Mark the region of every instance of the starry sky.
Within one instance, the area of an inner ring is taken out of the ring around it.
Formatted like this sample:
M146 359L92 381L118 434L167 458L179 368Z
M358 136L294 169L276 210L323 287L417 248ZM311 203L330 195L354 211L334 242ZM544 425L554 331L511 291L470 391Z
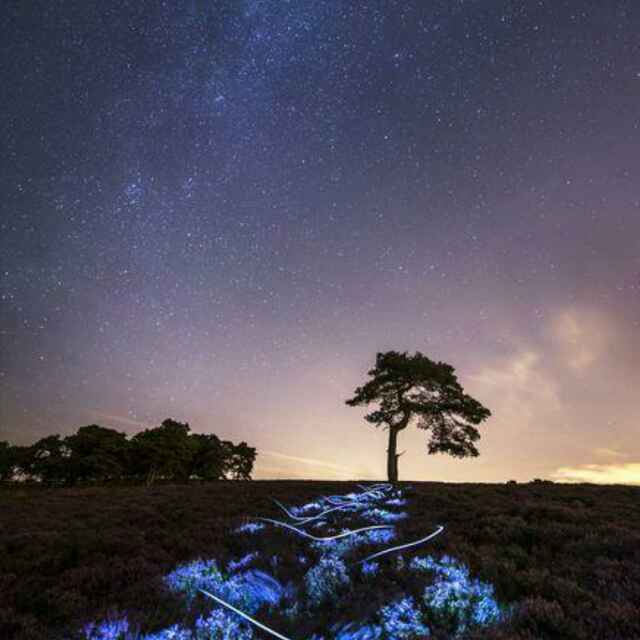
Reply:
M467 461L427 455L425 434L413 428L400 434L400 479L460 481L557 480L640 482L640 8L636 0L370 0L96 1L8 1L2 11L2 199L0 203L1 373L0 438L25 445L49 433L67 434L93 422L132 433L170 417L189 422L192 428L258 447L255 478L383 478L387 435L362 421L363 411L344 404L373 363L377 350L419 351L453 365L465 389L494 413L482 426L481 457Z

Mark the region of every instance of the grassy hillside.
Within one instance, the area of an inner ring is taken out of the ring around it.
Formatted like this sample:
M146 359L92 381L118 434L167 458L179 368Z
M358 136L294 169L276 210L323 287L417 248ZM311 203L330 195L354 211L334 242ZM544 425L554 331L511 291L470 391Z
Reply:
M196 558L225 558L243 551L234 529L252 516L281 517L271 498L296 505L326 494L345 493L355 488L355 483L282 481L257 481L155 486L69 489L15 488L0 490L0 638L38 639L64 637L65 632L89 621L122 611L148 631L169 625L184 614L182 602L163 588L162 577L178 565ZM512 620L499 628L468 635L475 638L640 639L640 488L616 486L532 484L520 485L458 485L439 483L401 483L409 500L409 518L404 529L408 539L421 538L438 522L446 526L444 533L415 553L448 554L467 564L475 576L494 585L499 601L515 605Z

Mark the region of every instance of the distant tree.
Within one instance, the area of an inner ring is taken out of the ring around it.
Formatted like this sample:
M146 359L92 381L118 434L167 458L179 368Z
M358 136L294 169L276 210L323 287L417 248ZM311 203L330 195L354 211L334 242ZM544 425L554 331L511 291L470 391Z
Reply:
M21 472L30 478L38 480L48 484L57 484L66 483L69 478L69 472L67 464L70 452L60 435L52 435L43 438L24 450L19 464Z
M80 427L75 434L63 438L59 435L48 436L27 447L14 446L0 440L0 480L34 480L49 484L73 484L77 482L102 482L119 479L143 479L150 483L157 479L184 481L194 478L205 480L234 479L250 479L257 452L244 441L237 445L230 441L222 441L214 434L191 434L189 424L166 418L159 427L145 430L129 439L125 433L94 424Z
M370 379L363 386L356 388L354 396L345 402L350 406L368 405L373 402L378 403L378 408L365 416L366 420L377 427L383 425L389 432L387 455L387 472L389 481L394 482L398 480L398 459L403 453L397 453L397 435L415 419L417 428L429 431L428 454L445 453L459 458L480 455L474 443L481 437L475 426L490 416L491 412L476 400L466 394L457 379L452 366L443 362L434 362L419 352L409 356L406 352L389 351L377 354L375 367L368 372Z
M11 445L7 442L0 442L0 481L11 481L19 479L26 479L30 476L26 469L31 455L31 447L23 446Z
M239 480L250 480L253 467L256 457L256 449L248 446L246 442L241 442L238 446L225 440L224 444L227 450L225 467L229 478Z
M214 434L193 434L189 436L191 448L191 455L188 478L194 477L205 480L218 480L225 477L227 448L224 446L222 441Z
M0 481L5 481L13 479L15 459L14 458L13 448L7 441L0 441Z
M33 479L27 469L28 464L31 459L31 446L26 446L10 445L8 453L9 459L9 474L6 480L28 480Z
M79 481L106 481L121 478L125 473L127 465L129 446L126 434L112 429L93 424L79 428L76 434L65 438L64 443L70 452L67 462L68 474L68 482L73 483Z
M189 476L190 466L193 449L189 440L189 434L190 428L188 423L181 423L171 419L166 419L159 427L145 430L135 435L131 441L132 463L133 474L144 477L149 484L156 479L186 480Z

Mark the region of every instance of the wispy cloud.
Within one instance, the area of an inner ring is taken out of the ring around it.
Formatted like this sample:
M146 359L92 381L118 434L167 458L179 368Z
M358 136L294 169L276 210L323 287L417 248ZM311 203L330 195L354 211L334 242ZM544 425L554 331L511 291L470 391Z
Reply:
M485 367L475 374L471 376L471 379L492 387L504 387L505 385L516 386L519 388L526 388L530 384L532 379L536 374L536 368L541 357L532 350L522 350L511 358L497 366L491 367Z
M543 365L546 364L539 352L524 346L510 356L483 367L468 378L477 386L478 396L488 403L495 415L509 424L525 426L540 420L541 407L544 407L545 420L554 414L558 415L563 409L559 394L559 388L555 379Z
M94 419L99 419L120 425L124 425L134 427L138 429L146 429L150 427L148 423L123 416L108 413L93 409L80 409L80 412Z
M306 469L302 468L284 467L278 466L262 465L257 462L254 478L258 480L263 479L283 479L287 480L304 479L316 479L345 480L353 478L353 474L342 474L334 472L329 472L329 474L321 474L310 472L308 466Z
M601 357L610 341L610 329L605 319L592 311L569 309L565 309L554 318L551 327L551 335L558 346L567 365L576 372L582 372L592 367Z
M550 476L557 480L568 482L584 482L600 484L623 484L640 485L640 463L635 463L611 464L587 464L568 467L560 467Z
M305 464L311 466L320 467L346 473L353 475L353 470L352 468L322 460L311 458L290 455L275 451L269 450L260 450L259 453L263 456L273 457L298 463Z
M593 454L601 457L618 458L624 458L629 457L629 454L621 452L617 450L610 448L604 447L600 447L592 450Z

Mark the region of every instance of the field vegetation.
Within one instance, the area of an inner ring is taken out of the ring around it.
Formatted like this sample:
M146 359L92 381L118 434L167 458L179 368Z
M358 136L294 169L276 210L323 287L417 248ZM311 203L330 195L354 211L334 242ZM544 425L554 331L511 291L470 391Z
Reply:
M272 499L291 505L308 503L321 496L354 491L355 483L283 481L219 481L141 486L80 487L51 489L39 486L9 486L0 490L0 638L24 640L70 638L89 622L126 616L132 626L148 634L196 614L186 609L184 599L167 587L166 575L197 560L226 561L246 555L246 539L236 530L259 516L282 518L282 513ZM497 600L512 613L500 625L466 630L460 637L506 639L630 640L640 638L640 488L620 486L567 485L539 482L501 485L418 483L399 484L408 500L408 518L402 523L404 539L419 539L441 522L446 527L442 534L403 557L409 562L413 555L449 556L464 564L475 579L492 586ZM262 548L273 547L284 564L294 561L295 547L285 530L273 530L269 537L260 537ZM319 596L318 610L330 620L335 608ZM376 593L377 576L370 576L367 589Z

